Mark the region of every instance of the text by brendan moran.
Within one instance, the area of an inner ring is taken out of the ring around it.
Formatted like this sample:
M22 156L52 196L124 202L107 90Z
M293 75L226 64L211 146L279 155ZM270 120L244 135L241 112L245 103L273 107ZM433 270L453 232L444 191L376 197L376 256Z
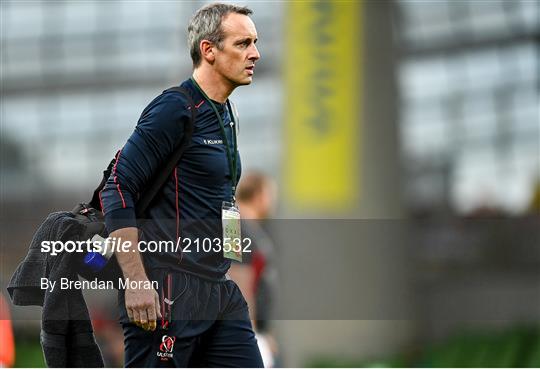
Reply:
M52 292L57 288L61 290L79 289L96 290L112 290L116 288L112 280L105 281L96 279L92 280L72 280L68 278L61 278L57 281L53 281L46 278L41 278L40 284L41 282L40 289ZM134 280L119 278L117 285L119 289L151 289L158 290L158 281L134 281Z

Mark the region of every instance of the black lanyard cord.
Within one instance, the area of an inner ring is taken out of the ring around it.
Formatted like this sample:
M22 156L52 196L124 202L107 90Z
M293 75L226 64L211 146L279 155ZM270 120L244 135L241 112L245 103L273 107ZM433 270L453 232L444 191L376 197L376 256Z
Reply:
M219 124L223 140L226 150L229 168L231 174L232 190L232 202L235 203L235 197L237 177L237 152L236 125L229 100L226 102L232 124L233 136L234 158L231 152L227 138L223 121L215 105L198 84L192 76L191 78L192 82L202 95L209 104L216 116Z

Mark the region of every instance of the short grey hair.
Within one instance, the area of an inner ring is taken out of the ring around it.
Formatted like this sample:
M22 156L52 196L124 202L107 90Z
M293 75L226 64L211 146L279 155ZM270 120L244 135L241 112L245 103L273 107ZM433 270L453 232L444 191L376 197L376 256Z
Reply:
M221 27L221 24L224 17L231 13L236 13L248 16L252 14L252 10L244 6L239 6L231 4L213 3L199 9L194 15L190 21L188 27L188 44L194 68L199 66L202 60L199 43L203 40L207 40L215 44L221 49L223 40L225 35Z

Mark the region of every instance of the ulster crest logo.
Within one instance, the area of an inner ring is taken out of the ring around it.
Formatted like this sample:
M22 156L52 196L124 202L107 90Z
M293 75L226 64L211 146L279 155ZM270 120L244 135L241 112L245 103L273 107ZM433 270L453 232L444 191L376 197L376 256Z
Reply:
M173 353L174 345L176 338L177 337L172 337L167 335L163 335L157 356L166 361L167 360L173 357Z

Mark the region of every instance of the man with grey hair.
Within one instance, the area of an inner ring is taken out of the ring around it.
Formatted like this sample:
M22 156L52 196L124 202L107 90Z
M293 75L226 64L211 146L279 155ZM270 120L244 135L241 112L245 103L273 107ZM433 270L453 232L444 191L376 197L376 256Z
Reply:
M142 252L134 246L128 247L126 252L115 252L125 279L139 282L138 287L128 287L119 293L121 320L125 334L125 366L146 367L164 366L241 367L262 367L262 362L250 320L247 305L237 285L226 276L232 259L241 260L241 253L226 247L226 238L239 236L235 191L241 172L236 139L236 120L228 97L236 87L251 84L256 61L261 57L256 47L257 31L250 17L250 9L229 4L211 4L198 10L189 23L188 42L194 69L192 77L180 85L181 90L168 90L153 100L143 112L135 130L119 154L111 175L100 196L109 237L134 245L151 241L171 241L182 246L179 250L162 250L158 253ZM139 224L135 216L136 199L185 137L186 149L170 176L145 213L150 221ZM194 109L196 114L191 135L184 132L184 128L190 121ZM158 290L143 288L152 281L158 281Z

